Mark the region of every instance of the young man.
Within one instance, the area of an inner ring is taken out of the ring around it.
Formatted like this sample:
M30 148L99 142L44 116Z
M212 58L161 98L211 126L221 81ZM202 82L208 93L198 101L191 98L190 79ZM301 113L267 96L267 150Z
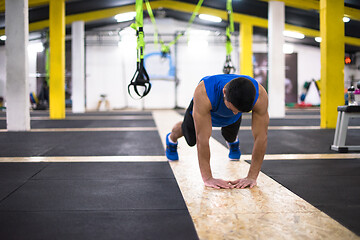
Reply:
M189 146L193 146L197 144L198 157L200 170L205 186L219 189L222 188L237 188L254 187L262 164L267 145L267 132L269 120L268 111L268 98L265 89L252 78L244 75L225 74L204 77L195 89L194 96L185 114L184 120L176 124L166 138L167 147L166 151L166 155L169 160L178 160L177 147L177 139L184 136ZM251 165L247 177L232 181L226 181L222 179L213 178L210 166L210 154L209 141L212 131L212 126L221 127L221 131L223 136L227 142L230 149L229 156L230 160L239 160L241 153L239 147L238 133L241 121L242 112L248 112L252 110L252 130L254 142Z

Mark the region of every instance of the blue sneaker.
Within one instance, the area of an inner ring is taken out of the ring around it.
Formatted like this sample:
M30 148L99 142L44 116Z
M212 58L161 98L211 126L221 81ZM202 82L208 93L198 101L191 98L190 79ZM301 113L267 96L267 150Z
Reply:
M233 161L238 161L240 159L241 153L239 146L239 140L238 140L235 142L231 143L227 142L227 144L230 150L229 155L228 155L230 160Z
M169 140L169 135L172 133L168 133L166 137L166 156L168 160L173 161L179 160L178 154L177 152L177 148L178 144L176 143L171 143Z

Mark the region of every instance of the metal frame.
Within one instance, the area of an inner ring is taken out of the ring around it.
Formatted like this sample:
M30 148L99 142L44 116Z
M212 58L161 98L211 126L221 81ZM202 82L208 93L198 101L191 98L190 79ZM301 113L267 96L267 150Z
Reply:
M360 118L360 112L352 113L347 112L343 111L339 111L338 114L337 123L335 132L333 145L331 145L331 149L342 153L350 151L360 151L360 145L345 145L346 138L348 126L349 119L352 118Z

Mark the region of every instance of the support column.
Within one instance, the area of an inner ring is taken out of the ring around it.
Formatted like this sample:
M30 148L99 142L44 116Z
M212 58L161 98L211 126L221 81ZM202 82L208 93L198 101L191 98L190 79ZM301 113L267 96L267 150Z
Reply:
M253 58L252 43L253 27L251 24L245 23L241 23L240 28L240 44L241 48L240 57L240 74L245 75L247 75L253 77Z
M84 70L84 21L77 21L72 23L72 82L72 112L77 113L85 113L85 80L84 75L85 77Z
M65 119L65 0L50 0L50 12L49 16L50 34L50 87L49 92L50 114L51 119Z
M268 28L268 67L269 65L268 77L269 110L268 108L270 118L280 118L285 117L285 57L283 52L284 38L283 34L285 23L285 9L284 2L274 1L269 1Z
M28 28L28 0L6 0L5 21L5 31L7 38L5 45L6 51L6 105L7 109L6 113L7 119L7 129L10 131L26 131L30 130L29 94L28 85Z
M320 47L321 53L321 112L321 122L320 124L321 128L335 128L337 120L337 107L344 104L344 54L345 50L344 41L344 23L342 20L344 13L344 1L320 0L320 34L322 39Z

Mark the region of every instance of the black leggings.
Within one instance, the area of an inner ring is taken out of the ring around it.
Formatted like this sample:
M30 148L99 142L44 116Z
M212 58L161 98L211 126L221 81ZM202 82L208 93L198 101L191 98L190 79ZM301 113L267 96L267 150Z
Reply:
M192 100L189 106L186 111L182 125L182 131L188 145L193 147L196 143L196 136L194 122L193 117L191 113L193 109L193 102ZM221 128L221 131L222 135L227 142L234 142L236 139L238 135L239 128L241 123L242 117L240 117L236 122L230 125Z

